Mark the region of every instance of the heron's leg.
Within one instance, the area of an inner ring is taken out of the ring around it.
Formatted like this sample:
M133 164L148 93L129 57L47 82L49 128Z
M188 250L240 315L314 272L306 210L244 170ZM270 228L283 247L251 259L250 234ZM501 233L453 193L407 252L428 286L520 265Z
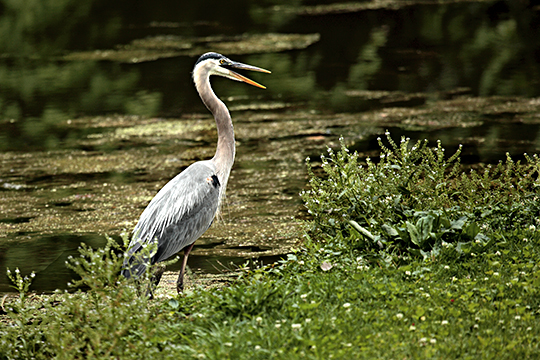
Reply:
M162 276L166 269L166 266L160 264L156 266L155 267L155 268L152 275L150 283L148 286L147 295L150 299L153 299L153 293L154 289L156 289L162 277Z
M181 269L177 282L177 292L180 293L183 291L183 284L185 269L190 251L191 251L194 245L194 243L184 249L184 255Z
M155 287L157 287L162 277L162 276L166 269L166 266L160 264L155 266L155 269L152 275L151 280L151 281Z

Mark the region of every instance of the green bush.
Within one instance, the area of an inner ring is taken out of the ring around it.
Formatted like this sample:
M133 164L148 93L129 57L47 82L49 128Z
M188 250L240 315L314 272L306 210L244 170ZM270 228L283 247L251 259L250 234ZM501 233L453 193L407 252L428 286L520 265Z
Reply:
M17 301L9 303L7 310L11 325L0 329L0 358L12 359L55 358L63 359L132 357L135 353L140 358L150 358L160 352L159 330L151 319L156 314L149 309L148 298L142 295L139 287L118 276L122 263L122 258L116 255L123 248L109 237L106 247L95 250L83 244L80 249L80 257L70 258L66 264L79 275L80 279L70 284L74 291L70 292L58 291L51 295L40 298L28 298L27 293L32 277L23 277L17 269L13 272L9 272L11 279L20 295Z
M323 176L316 176L314 167L307 159L311 189L300 194L311 217L309 235L338 248L353 248L365 254L392 261L401 261L422 255L426 257L435 256L448 247L457 250L455 255L460 255L464 246L471 243L487 247L492 234L512 228L538 225L540 206L538 191L540 184L539 178L540 162L538 156L525 155L526 163L514 162L508 154L505 163L501 162L496 166L485 166L465 172L460 164L461 147L448 159L439 141L434 149L429 147L427 140L412 144L404 137L398 146L386 132L389 148L378 138L381 151L380 160L377 164L367 157L365 164L361 164L357 153L351 154L342 141L340 150L336 153L329 148L329 156L321 156Z

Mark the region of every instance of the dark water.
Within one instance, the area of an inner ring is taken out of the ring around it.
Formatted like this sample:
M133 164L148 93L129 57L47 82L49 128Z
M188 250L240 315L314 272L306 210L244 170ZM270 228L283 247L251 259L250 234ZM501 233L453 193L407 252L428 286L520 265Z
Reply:
M130 124L94 120L99 117L135 116L159 123L179 119L189 124L208 116L192 85L190 73L198 54L185 53L169 57L162 56L167 50L156 38L187 39L206 51L214 50L206 37L220 36L223 43L243 34L248 38L244 51L231 51L230 58L270 69L273 75L255 74L251 77L267 86L265 91L219 79L213 81L215 92L231 106L240 147L231 182L228 218L234 231L228 232L226 224L207 236L189 264L210 272L223 257L238 264L247 256L240 249L273 248L262 256L273 256L288 251L289 245L280 249L279 241L294 243L290 235L277 235L274 227L264 227L265 220L288 227L284 219L301 215L301 203L296 195L306 182L302 159L322 153L327 145L335 146L338 135L343 135L352 147L368 154L377 149L375 138L388 128L395 137L440 139L449 151L464 143L464 162L498 162L509 152L516 155L540 151L540 36L540 3L536 1L493 1L422 4L396 1L396 7L364 10L361 2L348 2L347 10L340 10L326 1L273 2L262 5L255 1L221 2L71 0L57 4L0 3L0 149L2 156L0 199L4 202L0 219L0 269L20 267L23 272L37 271L35 286L42 291L62 286L71 276L62 264L82 240L96 246L103 244L103 232L118 236L123 220L135 221L146 200L125 212L121 194L138 189L154 192L189 162L211 157L215 139L211 127L200 131L198 136L173 138L133 137L112 141L89 141L125 128ZM309 46L276 51L276 46L250 53L249 35L271 33L294 34L319 34L319 40ZM82 169L54 172L60 158L102 157L106 163L111 155L133 165L104 170ZM143 38L161 54L151 61L117 59L95 60L95 50L122 52ZM417 113L391 121L392 113L378 121L360 120L362 116L397 108L412 110L432 109L427 122ZM54 224L84 213L85 221L79 229ZM461 97L486 100L482 108L459 102ZM98 220L92 228L92 213L99 219L111 217L109 226ZM5 277L0 274L0 291L8 290ZM53 210L58 220L41 222ZM100 200L114 186L107 203ZM166 161L178 161L179 165L171 168ZM143 162L152 153L158 160ZM274 124L277 129L264 134Z

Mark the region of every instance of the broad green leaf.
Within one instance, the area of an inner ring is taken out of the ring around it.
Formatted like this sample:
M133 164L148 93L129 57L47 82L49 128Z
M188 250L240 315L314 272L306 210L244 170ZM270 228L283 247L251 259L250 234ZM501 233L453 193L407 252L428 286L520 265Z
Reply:
M451 228L457 230L461 230L465 224L467 219L467 217L463 216L457 220L452 222L451 224Z
M408 221L406 221L406 225L411 241L415 244L419 246L421 245L420 240L420 235L418 230L415 225L414 225Z
M391 225L383 224L381 227L389 236L396 237L399 235L397 230L390 226Z

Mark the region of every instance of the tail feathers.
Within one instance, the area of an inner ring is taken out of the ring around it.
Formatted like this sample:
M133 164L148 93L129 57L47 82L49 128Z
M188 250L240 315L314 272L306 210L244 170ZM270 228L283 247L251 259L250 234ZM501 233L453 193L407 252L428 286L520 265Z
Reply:
M135 278L135 279L141 277L145 273L147 269L151 264L151 260L137 253L135 253L125 260L123 266L121 273L126 279Z
M140 263L136 264L131 264L124 268L121 272L122 275L127 279L134 278L138 278L143 275L147 268L148 264L144 263Z
M158 239L156 238L151 241L144 241L145 237L139 237L139 231L137 231L134 236L125 255L123 266L121 273L127 279L133 278L137 279L144 275L148 268L155 263L158 250Z

